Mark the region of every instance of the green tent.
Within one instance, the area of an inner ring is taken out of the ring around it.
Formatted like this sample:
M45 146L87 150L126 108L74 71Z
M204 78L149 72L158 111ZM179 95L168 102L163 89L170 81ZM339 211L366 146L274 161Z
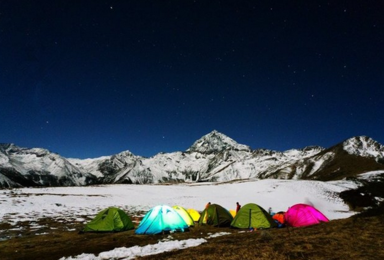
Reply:
M199 220L199 224L202 225L211 225L217 227L222 227L229 226L231 222L233 219L232 215L226 209L221 206L216 204L212 204L202 212Z
M103 232L124 231L129 230L134 228L132 221L128 215L122 210L114 207L109 208L105 209L98 213L95 218L86 225L83 231L86 232Z
M269 228L277 226L275 222L270 215L262 207L257 205L258 204L250 203L245 205L240 209L231 223L231 226L237 228Z

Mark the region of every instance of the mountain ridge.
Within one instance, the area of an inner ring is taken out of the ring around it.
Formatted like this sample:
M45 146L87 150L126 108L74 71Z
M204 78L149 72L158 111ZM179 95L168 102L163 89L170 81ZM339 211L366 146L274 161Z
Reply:
M290 149L283 152L265 149L258 149L252 150L249 146L238 143L231 138L213 129L213 131L196 140L186 151L180 151L169 153L159 153L149 158L135 155L127 150L114 155L88 159L65 158L44 148L22 148L12 144L0 144L0 187L5 188L27 186L77 186L97 184L124 183L134 184L218 181L230 181L236 179L262 179L269 178L330 180L351 177L367 171L384 169L384 146L366 136L358 136L347 139L327 149L319 146L308 146L301 149Z

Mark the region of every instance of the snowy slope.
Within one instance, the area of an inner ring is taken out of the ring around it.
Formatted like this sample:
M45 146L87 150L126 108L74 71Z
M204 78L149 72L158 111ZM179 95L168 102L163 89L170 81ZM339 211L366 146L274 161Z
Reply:
M0 173L0 187L8 188L15 187L21 187L21 185L13 181L4 175Z
M344 150L348 152L350 154L362 156L367 157L377 157L384 158L384 146L382 145L370 138L365 136L357 136L359 137L354 137L347 140L343 142L343 146Z
M68 159L69 162L79 168L81 171L91 173L98 178L104 183L109 183L114 182L115 177L125 171L134 167L141 157L133 155L130 151L124 151L118 154L110 156L105 156L93 159L87 159L83 160L77 159Z
M95 176L99 178L104 176L102 172L100 170L98 166L100 164L105 161L110 159L111 156L101 156L103 157L95 158L84 159L70 158L66 159L73 165L83 172L89 172L93 174Z
M12 144L7 145L0 145L1 163L1 173L11 180L14 174L9 174L9 172L16 172L18 178L24 178L24 182L31 186L41 186L62 185L66 186L79 185L85 185L91 183L94 178L94 176L88 173L83 172L74 166L65 159L57 154L49 152L47 149L35 148L30 149L18 147Z

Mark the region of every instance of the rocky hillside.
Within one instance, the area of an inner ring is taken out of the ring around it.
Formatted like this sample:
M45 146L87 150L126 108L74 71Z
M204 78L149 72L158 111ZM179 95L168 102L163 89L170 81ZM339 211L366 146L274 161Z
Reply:
M282 152L264 149L253 150L247 145L239 144L229 137L214 130L193 143L191 147L183 152L161 153L149 158L134 155L128 150L115 155L91 159L68 159L44 149L36 148L29 149L18 147L12 144L0 144L0 188L27 186L68 186L110 183L132 183L137 184L171 182L230 181L235 179L264 178L305 179L331 180L354 176L364 172L384 169L384 146L365 136L354 137L327 149L316 146L311 146L300 149L294 149Z

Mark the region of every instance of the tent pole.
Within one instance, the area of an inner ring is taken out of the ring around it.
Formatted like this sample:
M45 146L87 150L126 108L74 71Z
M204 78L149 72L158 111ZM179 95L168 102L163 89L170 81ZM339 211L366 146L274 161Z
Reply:
M251 217L252 211L253 210L249 209L249 224L248 228L252 227L251 226Z

